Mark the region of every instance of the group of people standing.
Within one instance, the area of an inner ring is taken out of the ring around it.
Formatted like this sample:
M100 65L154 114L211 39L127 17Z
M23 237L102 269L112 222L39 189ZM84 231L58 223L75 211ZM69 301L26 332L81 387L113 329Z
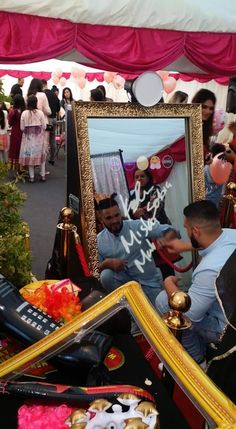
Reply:
M32 183L35 181L35 167L40 165L40 180L44 182L46 174L46 160L48 159L49 164L54 165L56 150L55 132L56 128L56 124L61 108L66 109L65 105L70 104L73 99L71 91L68 87L63 89L63 98L61 102L58 97L59 89L55 86L50 90L47 86L47 81L33 78L29 86L26 99L23 98L22 87L24 83L24 79L20 78L17 84L13 85L11 92L12 102L9 111L0 108L0 156L2 161L8 161L11 168L20 172L28 170L29 182ZM7 155L8 143L8 128L11 127L9 151Z

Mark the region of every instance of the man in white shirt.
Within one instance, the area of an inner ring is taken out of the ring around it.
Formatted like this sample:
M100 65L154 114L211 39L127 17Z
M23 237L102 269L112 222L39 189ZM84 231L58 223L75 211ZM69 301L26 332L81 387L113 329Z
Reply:
M173 240L172 244L168 244L168 248L180 252L197 249L201 258L200 262L192 273L192 283L188 291L191 301L191 306L188 312L184 313L192 320L192 326L188 331L184 331L182 337L182 344L193 358L199 363L205 360L206 346L210 343L216 343L220 338L226 324L226 318L216 294L215 281L220 270L236 248L236 230L232 229L222 229L220 222L219 213L214 203L210 201L204 200L192 203L184 209L184 224L191 242L183 242L177 239ZM174 276L170 276L165 279L164 284L165 290L158 295L156 301L156 307L159 313L163 314L169 310L168 301L169 296L174 292L178 290L178 278Z

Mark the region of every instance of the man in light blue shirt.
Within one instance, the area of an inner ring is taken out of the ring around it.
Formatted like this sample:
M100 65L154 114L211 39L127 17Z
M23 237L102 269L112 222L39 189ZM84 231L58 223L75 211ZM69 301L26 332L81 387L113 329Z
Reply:
M163 281L160 269L156 267L151 253L156 249L150 239L155 239L172 234L176 235L173 228L169 225L162 225L155 219L150 219L146 221L142 219L138 220L122 220L121 213L115 198L108 198L99 203L99 209L102 222L105 227L98 235L97 239L98 243L98 249L100 261L101 281L105 289L110 292L126 282L133 280L139 282L149 299L154 305L156 297L161 290L163 285Z
M192 326L188 331L184 331L182 337L182 344L193 358L199 363L205 360L206 346L211 342L216 343L218 342L226 324L226 320L225 315L216 295L215 281L219 272L236 247L236 230L232 229L222 229L220 224L219 213L214 203L210 201L203 200L191 204L184 209L184 225L190 239L190 243L185 243L180 240L175 240L167 246L178 252L189 250L198 249L201 259L193 273L192 278L192 283L188 292L191 299L191 306L189 310L186 314L192 322ZM169 310L168 301L168 297L174 292L178 290L177 284L178 280L176 276L170 276L164 282L165 290L160 293L156 300L156 307L159 313L163 314Z

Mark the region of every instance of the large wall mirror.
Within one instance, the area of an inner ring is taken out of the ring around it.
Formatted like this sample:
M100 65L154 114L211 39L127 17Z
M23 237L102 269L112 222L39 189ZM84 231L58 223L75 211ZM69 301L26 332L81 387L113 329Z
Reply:
M204 197L203 156L201 110L200 105L181 105L159 104L149 109L135 103L90 103L76 102L73 106L76 130L80 179L80 216L82 228L82 239L92 273L98 275L97 233L94 202L94 192L109 195L116 192L118 202L124 217L127 219L130 195L136 192L134 174L137 164L143 169L147 166L151 172L154 186L158 185L165 205L165 211L171 223L180 231L182 238L186 238L185 231L183 227L183 209L188 203ZM177 264L184 266L188 265L191 255L188 255ZM184 285L192 273L181 274Z

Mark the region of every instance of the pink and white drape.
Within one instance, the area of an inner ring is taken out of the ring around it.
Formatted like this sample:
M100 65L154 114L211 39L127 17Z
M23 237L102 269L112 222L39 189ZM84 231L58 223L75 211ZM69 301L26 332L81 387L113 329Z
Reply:
M140 73L146 70L161 70L182 56L186 57L195 65L213 77L234 75L236 71L236 33L215 33L167 30L148 28L140 28L85 24L81 23L74 23L66 20L14 13L3 12L0 15L1 28L0 49L0 62L20 64L44 60L58 57L74 50L79 52L90 61L90 66L106 70L114 70L127 75Z

